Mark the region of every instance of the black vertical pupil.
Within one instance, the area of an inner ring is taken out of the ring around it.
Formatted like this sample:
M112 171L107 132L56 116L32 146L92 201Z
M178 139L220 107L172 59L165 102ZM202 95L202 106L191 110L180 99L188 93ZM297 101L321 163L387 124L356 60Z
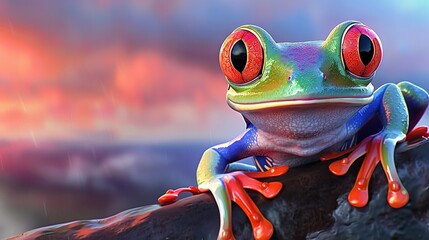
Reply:
M370 38L367 36L363 34L361 34L359 40L359 49L360 57L362 62L365 66L369 64L371 61L373 57L374 53L374 49L373 44Z
M246 47L243 41L242 40L238 40L234 45L231 51L231 60L234 67L237 71L242 72L244 69L246 65L247 59L247 52Z

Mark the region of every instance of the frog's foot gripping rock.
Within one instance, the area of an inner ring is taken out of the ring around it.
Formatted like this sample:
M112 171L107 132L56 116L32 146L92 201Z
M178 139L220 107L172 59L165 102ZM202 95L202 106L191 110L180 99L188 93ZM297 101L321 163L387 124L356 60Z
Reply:
M336 152L325 155L320 158L324 161L341 157L349 153L349 155L330 164L329 168L332 173L338 176L346 174L352 164L360 157L366 154L365 158L358 174L355 184L348 197L350 204L356 207L362 207L366 205L368 201L368 185L372 174L377 164L381 161L385 173L388 181L388 191L387 200L390 206L394 208L398 208L402 207L408 202L409 198L408 193L402 184L397 173L394 162L394 156L395 146L398 139L389 137L388 133L382 132L368 137L355 146L342 152ZM418 127L408 133L405 143L409 143L421 138L426 139L429 135L428 127Z
M189 192L196 194L203 192L211 191L219 208L220 216L220 229L218 239L234 239L232 228L231 207L231 201L237 203L247 215L251 223L255 239L269 239L273 233L273 226L262 214L256 205L244 189L251 189L260 193L267 198L273 198L279 193L282 187L282 183L278 182L261 182L255 179L279 176L287 172L288 168L286 165L272 168L265 172L244 172L240 171L224 174L218 174L206 183L201 184L198 188L192 186L187 188L181 188L174 190L169 190L162 196L158 199L159 203L163 205L174 202L181 192Z
M244 189L251 189L258 192L267 198L274 198L280 191L282 187L282 183L278 182L261 182L255 179L279 176L287 172L288 168L286 165L272 168L265 172L245 172L239 171L226 174L218 174L209 181L200 185L199 188L202 191L211 191L215 199L219 209L220 215L220 227L218 239L235 239L232 230L232 221L231 200L238 204L250 220L253 230L254 239L269 239L273 233L273 226L262 214L259 209Z

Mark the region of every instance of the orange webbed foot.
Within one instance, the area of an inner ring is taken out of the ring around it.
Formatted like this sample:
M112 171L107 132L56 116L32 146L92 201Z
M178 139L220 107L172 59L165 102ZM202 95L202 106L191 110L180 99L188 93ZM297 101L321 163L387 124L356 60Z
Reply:
M174 190L170 189L157 200L162 205L173 203L178 199L179 194L185 192L189 192L195 195L210 190L213 194L220 211L221 219L221 225L218 237L220 239L234 239L231 222L231 200L237 203L249 218L253 229L253 234L255 239L269 239L272 235L274 230L272 225L262 214L259 209L244 189L251 189L258 192L267 198L273 198L278 195L282 187L282 183L278 182L261 182L256 179L280 176L284 174L288 171L288 166L274 167L264 172L241 172L241 171L217 175L210 181L198 187L192 186L185 188L181 188Z
M352 164L360 157L365 155L363 162L354 185L348 196L348 200L350 204L356 207L364 207L368 202L368 187L370 179L377 164L381 161L383 169L386 175L388 182L388 189L387 200L390 206L394 208L399 208L405 205L409 199L408 193L402 184L397 173L394 161L394 154L396 143L397 141L401 140L401 137L392 133L382 131L380 133L370 136L365 139L351 150L346 150L346 151L323 156L323 160L329 160L335 157L340 157L350 153L349 155L330 164L329 168L332 173L339 176L346 174ZM420 129L413 133L412 137L419 135L424 131Z
M278 195L282 187L282 183L278 182L261 182L255 179L279 176L287 172L289 168L286 166L282 166L272 168L265 172L243 172L239 171L226 174L221 174L217 175L211 180L200 185L199 190L204 191L211 190L219 208L221 220L221 225L219 235L219 239L233 239L233 236L231 220L231 201L236 202L245 213L249 219L252 226L254 238L257 239L269 239L272 235L274 230L272 225L262 214L257 206L244 189L251 189L258 192L267 198L272 198Z

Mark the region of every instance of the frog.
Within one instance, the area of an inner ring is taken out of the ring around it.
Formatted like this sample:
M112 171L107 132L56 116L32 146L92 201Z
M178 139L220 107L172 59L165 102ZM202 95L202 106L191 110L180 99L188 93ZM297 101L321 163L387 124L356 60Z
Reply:
M235 239L232 231L231 202L237 203L249 218L255 239L269 239L273 234L273 225L263 215L244 189L250 189L258 192L267 198L275 198L283 187L281 182L263 182L258 179L283 175L295 167L318 161L332 160L328 168L334 175L343 176L357 159L365 156L353 187L348 195L348 202L355 207L365 207L369 201L368 186L373 171L380 162L388 181L387 203L393 208L402 208L409 200L409 195L397 173L394 160L395 148L400 145L406 149L429 137L428 126L415 127L429 104L428 92L411 82L387 83L375 89L372 82L382 60L383 52L382 43L375 31L358 21L346 21L334 27L325 40L300 42L276 42L266 30L254 25L243 25L234 30L222 44L219 55L220 66L228 85L226 101L231 108L242 115L246 124L245 131L232 140L209 148L203 154L197 169L197 187L193 186L168 191L157 200L162 204L167 204L175 201L180 193L189 192L196 194L203 192L211 192L217 204L220 215L220 224L218 239ZM253 156L254 165L243 164L239 160Z

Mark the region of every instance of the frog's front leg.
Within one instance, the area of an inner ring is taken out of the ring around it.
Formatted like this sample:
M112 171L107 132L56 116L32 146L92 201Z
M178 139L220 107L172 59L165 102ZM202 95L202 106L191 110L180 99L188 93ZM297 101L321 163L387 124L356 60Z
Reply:
M218 206L220 214L220 226L218 239L233 239L231 212L231 201L235 202L241 207L248 217L252 226L255 239L269 239L273 233L273 229L272 225L262 214L256 205L248 195L244 189L251 189L259 192L267 198L273 198L278 194L282 187L280 182L263 183L254 179L278 176L287 172L288 166L274 167L265 172L255 172L256 168L234 162L243 158L256 155L260 152L256 139L256 130L253 126L249 126L243 134L230 142L213 147L204 152L197 170L197 177L198 187L181 188L176 190L168 190L167 193L159 198L159 203L164 204L171 203L177 199L179 193L184 192L190 192L194 194L201 192L211 191Z
M357 207L362 207L366 205L368 201L368 186L370 178L377 164L381 161L382 166L386 175L389 185L387 199L389 205L395 208L399 208L405 205L409 199L408 193L399 179L394 162L394 154L396 143L405 139L409 124L408 111L405 101L400 89L395 84L388 84L381 87L375 94L375 98L373 102L361 110L351 122L351 125L363 126L364 118L372 115L377 114L383 126L380 132L367 137L352 150L350 155L338 161L334 162L330 165L330 170L337 175L344 175L348 170L351 164L361 156L366 155L354 186L350 193L348 198L350 203Z
M280 182L263 183L254 179L283 175L288 169L286 166L273 168L266 172L244 172L240 171L228 173L224 173L232 169L229 165L233 162L246 157L256 155L259 150L256 141L256 129L250 127L244 134L232 141L209 149L204 153L197 170L197 179L200 191L211 191L219 208L220 216L220 222L219 239L233 239L231 212L231 201L235 202L241 207L248 217L252 225L254 238L257 239L269 239L273 233L273 228L271 224L261 213L256 205L244 190L244 188L256 190L267 198L273 198L278 194L282 186Z

